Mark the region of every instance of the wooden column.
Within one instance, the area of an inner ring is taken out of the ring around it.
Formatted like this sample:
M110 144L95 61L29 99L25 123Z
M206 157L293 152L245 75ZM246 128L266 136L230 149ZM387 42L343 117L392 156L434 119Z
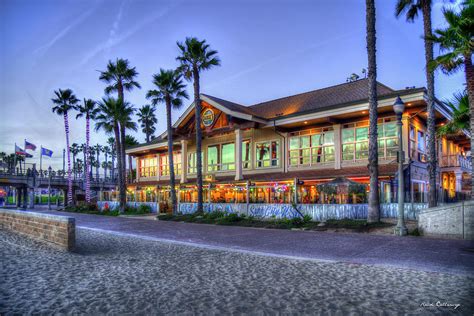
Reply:
M342 139L341 124L335 124L334 126L333 124L334 136L335 156L334 168L337 169L341 169L342 153Z
M187 162L188 155L187 152L187 145L188 141L186 140L181 140L181 165L182 163L181 170L181 182L182 184L187 182L188 160Z
M242 130L240 129L236 129L235 132L235 180L241 180L243 179L242 168Z

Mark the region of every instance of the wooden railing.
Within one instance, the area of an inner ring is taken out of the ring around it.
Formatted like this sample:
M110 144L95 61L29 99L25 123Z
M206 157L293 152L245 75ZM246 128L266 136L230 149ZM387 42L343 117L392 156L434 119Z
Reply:
M464 169L471 169L471 161L470 157L465 157L461 155L457 154L455 155L445 155L440 157L440 166L443 167L460 167Z

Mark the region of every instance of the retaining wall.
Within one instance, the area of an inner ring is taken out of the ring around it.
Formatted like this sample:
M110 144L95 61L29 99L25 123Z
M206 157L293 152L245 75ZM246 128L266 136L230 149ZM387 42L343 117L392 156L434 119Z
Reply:
M423 235L451 238L474 240L474 201L465 201L465 202L441 206L434 208L427 209L419 213L418 226Z
M74 249L75 245L75 222L74 218L70 217L45 214L24 211L0 209L0 229L10 230L27 236L36 239L44 241L69 251Z

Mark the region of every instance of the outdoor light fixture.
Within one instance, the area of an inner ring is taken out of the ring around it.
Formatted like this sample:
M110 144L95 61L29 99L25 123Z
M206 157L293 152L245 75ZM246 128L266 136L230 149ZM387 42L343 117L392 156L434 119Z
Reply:
M402 236L407 235L407 229L405 225L404 218L404 183L403 164L404 160L403 145L402 129L403 125L402 120L402 115L406 106L398 95L393 105L393 109L397 116L398 136L399 140L398 157L398 220L397 225L394 231L395 235Z

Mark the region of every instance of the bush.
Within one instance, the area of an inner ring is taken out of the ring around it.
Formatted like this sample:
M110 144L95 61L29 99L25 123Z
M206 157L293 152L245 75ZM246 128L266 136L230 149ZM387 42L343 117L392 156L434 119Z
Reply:
M311 216L307 214L305 216L304 214L303 221L304 223L308 223L312 221L312 216Z
M145 204L141 204L137 209L138 210L136 210L138 214L147 214L152 213L152 210L151 206Z
M215 212L205 213L203 217L204 218L210 220L214 220L220 218L222 218L226 216L226 213L221 211L213 211Z

